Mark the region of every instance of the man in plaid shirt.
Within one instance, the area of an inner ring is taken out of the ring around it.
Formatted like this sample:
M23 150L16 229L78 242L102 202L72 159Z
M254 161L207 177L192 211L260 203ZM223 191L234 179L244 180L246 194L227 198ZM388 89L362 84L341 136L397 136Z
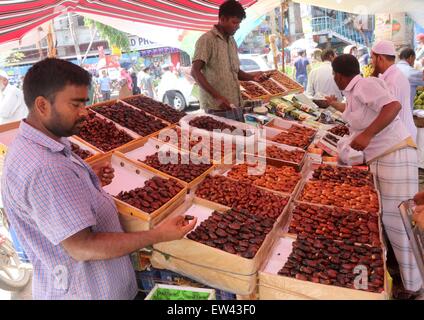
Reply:
M103 191L102 186L110 183L114 175L110 166L93 170L72 152L69 141L65 138L77 133L87 114L88 89L91 81L90 76L85 70L67 61L49 58L34 65L27 73L23 85L25 101L29 109L28 119L22 121L16 138L9 150L6 158L2 182L2 196L6 213L34 267L33 284L33 299L134 299L137 293L137 285L129 254L139 249L158 242L180 239L195 226L196 220L187 225L181 216L169 220L151 231L124 233L119 222L117 210L111 197Z

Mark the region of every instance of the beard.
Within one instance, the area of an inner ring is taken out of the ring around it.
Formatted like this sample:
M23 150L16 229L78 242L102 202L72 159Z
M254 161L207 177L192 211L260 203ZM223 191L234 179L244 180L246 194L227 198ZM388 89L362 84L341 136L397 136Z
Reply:
M70 136L78 134L80 130L80 124L86 120L86 118L85 117L81 118L71 125L66 123L66 121L63 121L62 117L57 111L56 105L52 105L52 115L50 123L46 124L45 127L52 133L56 136L59 137L70 137Z

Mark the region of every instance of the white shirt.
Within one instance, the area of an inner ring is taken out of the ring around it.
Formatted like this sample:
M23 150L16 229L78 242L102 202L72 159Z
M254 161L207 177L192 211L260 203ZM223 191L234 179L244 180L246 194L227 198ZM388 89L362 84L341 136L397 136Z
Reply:
M315 98L321 98L332 95L336 96L339 101L342 100L342 95L334 80L332 67L330 61L326 61L322 63L321 62L320 66L310 72L309 77L306 93L308 95Z
M417 137L417 129L414 122L413 117L412 110L410 104L410 85L408 80L402 72L398 69L396 65L393 65L387 69L385 73L379 76L379 78L385 81L394 97L401 103L402 107L401 111L399 113L400 118L403 122L409 131L412 138L416 141Z
M346 108L342 116L344 120L349 123L352 137L356 136L363 132L377 117L385 105L397 100L391 93L386 83L380 79L374 78L362 78L359 74L351 81L344 91L347 101ZM385 152L410 136L410 134L398 115L395 119L385 128L372 138L369 144L364 150L365 160L367 162L381 155Z
M28 115L28 109L25 103L22 91L16 87L10 84L8 84L2 93L0 91L0 124L3 124L11 122L18 121L24 118Z
M423 77L424 76L423 71L420 71L410 66L409 63L404 60L400 60L397 64L398 69L406 76L410 84L410 88L411 90L410 94L411 110L413 110L414 103L414 99L416 95L417 87L420 86L424 86L424 82Z

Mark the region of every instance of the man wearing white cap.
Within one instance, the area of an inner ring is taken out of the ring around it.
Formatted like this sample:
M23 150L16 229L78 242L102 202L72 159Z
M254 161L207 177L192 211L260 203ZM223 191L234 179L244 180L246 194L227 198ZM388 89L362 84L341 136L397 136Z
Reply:
M4 70L0 70L0 124L9 123L9 122L18 121L26 117L28 113L28 109L24 101L23 95L22 91L13 85L9 84L9 78L7 74Z
M411 91L409 82L407 78L399 69L395 64L396 56L395 48L393 42L385 40L377 41L372 48L372 63L375 69L374 75L385 81L392 93L397 99L401 103L402 107L399 116L409 131L414 141L416 141L417 135L417 129L413 120L412 110L410 105L411 103L410 99Z

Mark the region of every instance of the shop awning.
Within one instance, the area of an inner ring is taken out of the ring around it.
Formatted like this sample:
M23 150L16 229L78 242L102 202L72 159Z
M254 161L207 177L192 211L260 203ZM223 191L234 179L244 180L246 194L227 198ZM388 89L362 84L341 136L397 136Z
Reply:
M0 43L19 40L28 32L46 22L69 11L115 18L173 28L188 30L208 31L217 20L219 6L225 0L145 0L141 1L121 0L44 0L37 1L26 0L13 0L9 1L0 1ZM240 0L241 4L246 7L252 6L257 0Z

